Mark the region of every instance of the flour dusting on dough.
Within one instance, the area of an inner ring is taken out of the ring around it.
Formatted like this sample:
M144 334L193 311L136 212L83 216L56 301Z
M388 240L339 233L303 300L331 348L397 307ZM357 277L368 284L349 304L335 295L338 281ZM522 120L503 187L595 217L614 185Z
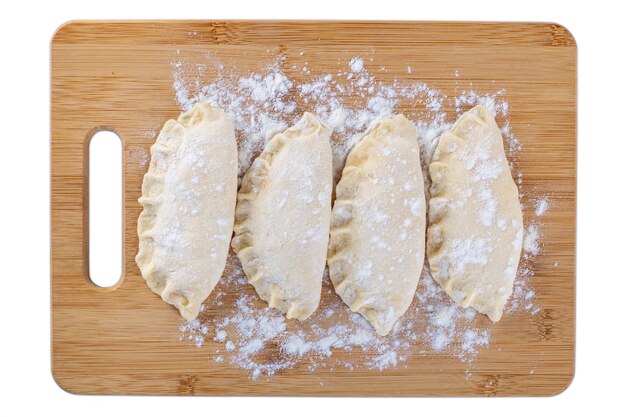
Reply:
M312 62L290 66L289 71L298 73L305 81L299 82L287 76L283 56L275 57L272 62L243 75L227 71L227 66L210 54L203 64L182 59L179 53L172 64L174 93L182 110L187 109L197 102L206 101L225 110L234 119L239 148L240 178L272 135L293 124L304 111L311 111L333 132L331 140L336 181L348 153L367 130L385 116L400 111L417 126L427 199L430 186L427 168L440 136L465 111L477 104L484 104L496 115L505 143L505 148L518 186L523 186L523 176L517 165L522 149L521 141L513 134L508 118L509 109L505 89L499 88L486 92L461 89L460 71L454 71L459 94L451 98L426 83L388 78L383 67L378 74L371 72L373 58L353 57L339 64L335 73L319 73ZM244 369L252 379L271 376L297 366L305 366L310 373L318 369L369 369L377 371L404 366L411 356L446 355L465 364L467 378L471 380L473 364L483 350L490 349L492 324L482 315L456 305L434 281L425 265L413 303L386 337L379 337L364 318L350 311L334 292L325 275L320 308L305 322L290 320L260 301L246 280L236 257L231 252L225 273L213 294L206 300L199 320L181 325L179 332L181 339L206 350L211 362ZM538 296L532 288L534 258L540 255L541 224L538 220L552 205L536 207L531 201L532 211L524 217L527 223L524 252L516 277L513 294L505 308L505 315L536 314L540 311ZM481 222L498 224L497 209L490 207L491 196L486 192L476 197L485 200L487 210L481 216ZM484 160L475 181L494 176L494 166ZM457 243L478 253L483 249L479 241ZM419 66L407 66L407 72L416 78ZM362 353L362 355L335 355L340 351ZM485 262L479 255L471 262Z

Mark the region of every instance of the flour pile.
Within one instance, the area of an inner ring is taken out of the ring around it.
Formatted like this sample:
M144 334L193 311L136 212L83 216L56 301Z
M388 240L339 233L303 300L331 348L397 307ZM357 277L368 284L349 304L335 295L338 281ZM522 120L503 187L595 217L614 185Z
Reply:
M324 277L321 306L306 322L288 321L276 310L265 307L247 283L236 256L230 254L225 275L204 305L205 310L198 319L180 325L180 339L188 341L201 348L211 344L210 360L245 369L254 380L299 365L312 372L319 368L369 369L380 370L400 366L413 355L425 355L442 352L467 364L468 369L481 350L489 347L491 325L486 318L472 310L457 306L434 281L425 265L413 304L387 337L379 337L364 318L348 309L334 293L328 277ZM521 142L511 133L505 89L489 93L462 90L456 97L450 97L422 82L407 83L400 80L380 80L368 71L368 59L353 57L342 64L335 73L316 74L307 62L303 67L291 66L290 71L306 82L298 82L284 74L284 57L277 57L274 62L258 71L243 75L227 71L218 59L210 55L204 63L193 63L182 60L173 62L173 87L181 110L188 110L197 102L207 102L226 111L233 118L238 138L240 179L271 137L294 123L304 111L314 112L333 133L331 138L336 180L352 146L380 119L395 112L402 113L416 124L418 130L427 191L429 187L427 167L440 135L465 111L477 104L486 104L497 117L507 144L507 154L519 187L523 186L523 175L516 167L516 158L522 150ZM539 218L551 207L547 197L539 197L533 205L535 217L528 219L523 254L515 283L514 293L505 310L505 314L537 314L540 310L531 287L533 259L541 252ZM352 352L338 358L337 351ZM407 66L408 75L414 71Z

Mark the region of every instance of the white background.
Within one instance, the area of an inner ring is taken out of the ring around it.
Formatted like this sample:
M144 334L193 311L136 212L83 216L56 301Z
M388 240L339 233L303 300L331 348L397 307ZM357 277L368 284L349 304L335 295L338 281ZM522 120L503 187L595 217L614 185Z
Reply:
M282 6L266 0L258 0L246 5L233 1L152 1L136 5L130 1L54 1L42 6L27 2L4 2L1 15L0 142L0 223L1 334L0 415L25 415L40 410L55 415L124 415L132 413L173 416L180 414L257 414L323 415L336 412L344 415L445 414L482 415L563 415L581 411L622 410L626 373L623 342L626 286L625 256L626 242L624 191L626 156L624 64L624 14L603 1L582 2L586 7L563 1L455 1L361 1L343 4L339 1L285 1ZM530 21L554 21L565 25L575 36L579 51L578 166L578 245L576 375L570 388L555 398L487 399L407 399L173 398L76 396L65 393L55 385L50 373L49 302L49 41L56 27L71 19L102 19L106 18L161 19L275 18Z

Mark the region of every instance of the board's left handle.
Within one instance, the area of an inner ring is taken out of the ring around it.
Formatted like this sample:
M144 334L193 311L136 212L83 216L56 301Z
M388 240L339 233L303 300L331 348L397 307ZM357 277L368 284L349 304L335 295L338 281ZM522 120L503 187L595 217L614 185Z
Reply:
M86 175L88 180L86 190L86 205L88 246L87 250L88 254L87 264L88 278L99 288L113 289L121 282L123 263L123 161L122 141L119 135L113 130L97 130L88 139L86 153Z

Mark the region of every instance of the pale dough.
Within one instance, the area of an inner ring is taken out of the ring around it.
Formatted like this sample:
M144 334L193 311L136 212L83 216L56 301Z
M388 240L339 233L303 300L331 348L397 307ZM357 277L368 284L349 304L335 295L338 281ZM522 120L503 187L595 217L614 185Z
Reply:
M341 179L336 188L336 200L333 207L328 261L330 276L336 292L351 309L367 318L380 336L388 334L397 320L407 310L413 299L424 262L426 207L417 133L414 125L401 114L384 120L360 141L349 154Z
M232 247L237 254L250 283L254 286L261 299L285 313L288 318L306 319L316 310L319 304L329 235L332 185L332 155L330 145L330 133L311 113L306 113L296 125L273 137L245 175L239 191Z
M517 187L512 177L504 150L502 136L493 116L486 106L479 105L462 115L452 128L441 136L429 167L432 182L429 215L428 241L427 252L432 276L453 300L464 307L471 306L495 322L500 320L504 306L511 294L521 252L523 235L523 222Z
M138 219L139 251L136 257L136 262L149 287L165 301L177 307L185 319L192 320L198 315L201 303L208 297L218 281L225 267L233 227L237 185L237 150L233 122L223 111L204 103L195 105L191 111L183 114L176 120L167 120L151 150L151 160L149 168L143 179L141 203L143 210Z

